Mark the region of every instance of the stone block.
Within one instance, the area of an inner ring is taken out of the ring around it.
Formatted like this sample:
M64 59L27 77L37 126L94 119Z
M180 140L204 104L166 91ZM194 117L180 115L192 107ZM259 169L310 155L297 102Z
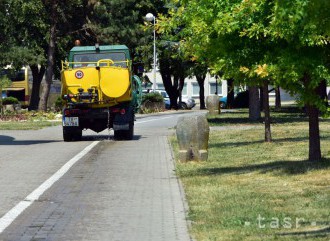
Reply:
M209 125L205 116L185 116L179 118L176 129L176 134L179 146L179 161L185 162L191 160L207 160L208 156L208 151L209 129Z
M206 97L206 106L209 112L209 114L216 115L216 114L220 114L221 110L220 109L220 105L219 96L217 95L211 95Z

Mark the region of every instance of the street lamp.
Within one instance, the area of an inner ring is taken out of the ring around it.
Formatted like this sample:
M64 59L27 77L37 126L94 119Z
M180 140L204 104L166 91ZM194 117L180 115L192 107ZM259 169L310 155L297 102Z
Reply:
M156 84L156 27L155 29L156 17L151 13L147 13L145 17L147 21L151 22L153 21L154 28L153 33L154 38L153 45L153 89L155 92Z

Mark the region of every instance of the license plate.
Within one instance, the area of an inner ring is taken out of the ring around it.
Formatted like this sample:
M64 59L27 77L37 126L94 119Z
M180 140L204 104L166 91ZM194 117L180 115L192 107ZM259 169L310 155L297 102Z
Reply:
M64 117L63 124L63 126L79 126L79 118L77 117Z

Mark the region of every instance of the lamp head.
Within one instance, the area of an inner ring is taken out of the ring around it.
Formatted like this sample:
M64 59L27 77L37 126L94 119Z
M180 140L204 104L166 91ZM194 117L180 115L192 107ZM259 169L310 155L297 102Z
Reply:
M148 13L148 15L147 13L145 17L146 19L146 20L151 22L152 21L153 21L155 17L152 13Z

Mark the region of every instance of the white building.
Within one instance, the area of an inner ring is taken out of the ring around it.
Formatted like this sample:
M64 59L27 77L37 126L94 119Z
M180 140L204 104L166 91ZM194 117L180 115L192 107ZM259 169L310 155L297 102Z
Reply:
M227 81L225 80L218 79L218 81L217 81L215 77L213 77L208 73L204 82L204 92L205 96L211 95L215 94L216 90L216 83L218 82L218 95L221 96L227 96ZM191 78L186 78L185 80L184 87L182 93L183 97L184 96L190 97L198 99L199 97L199 86L197 81L195 77ZM156 75L156 89L165 89L163 83L162 78L159 72L157 70ZM148 72L144 74L147 75L150 81L153 83L153 72ZM153 87L148 87L151 88Z
M204 83L204 93L205 97L209 95L214 95L216 92L216 83L218 84L218 88L217 92L220 97L227 96L227 81L219 78L217 82L215 77L207 73ZM191 97L195 99L198 104L199 102L199 86L197 81L195 77L191 78L186 78L185 80L184 87L182 93L183 97ZM288 93L281 89L281 101L284 101L288 103L293 103L295 99L288 94ZM162 78L158 70L156 73L156 89L165 89L163 83ZM273 104L275 101L275 92L273 91L269 93L270 99L270 104ZM147 75L150 81L153 83L153 72L148 72L143 75ZM269 86L269 90L274 87ZM151 86L147 88L152 88Z

